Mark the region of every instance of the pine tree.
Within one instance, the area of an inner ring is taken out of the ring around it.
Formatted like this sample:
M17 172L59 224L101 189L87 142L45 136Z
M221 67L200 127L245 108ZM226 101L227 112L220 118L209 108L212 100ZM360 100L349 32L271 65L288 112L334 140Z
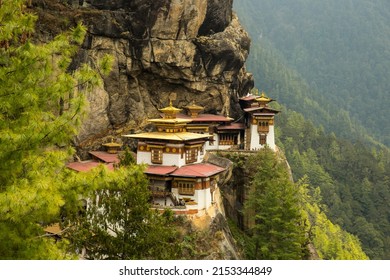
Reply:
M85 65L72 74L67 71L72 57L83 40L85 31L82 25L77 26L68 32L57 36L54 40L46 44L33 44L30 38L34 30L35 16L24 11L24 0L2 0L0 6L0 167L0 259L37 259L64 258L63 252L51 239L43 238L43 226L52 222L58 220L60 208L65 202L64 194L69 187L63 183L64 160L72 153L68 143L75 134L85 106L85 94L100 80L97 74ZM67 110L61 109L61 100L67 102Z
M72 185L76 188L82 189L87 184L92 184L94 192L84 194L88 199L88 206L80 215L66 216L63 228L69 228L65 236L70 240L73 250L79 252L86 250L85 258L92 259L109 259L113 260L134 259L177 259L180 255L180 248L178 242L178 234L174 226L172 212L167 211L162 215L156 211L151 209L149 199L148 181L143 172L145 167L135 164L131 164L117 168L113 173L103 167L74 178ZM74 210L69 212L74 214Z
M245 211L249 219L250 231L251 238L254 245L252 251L248 253L249 257L255 259L301 259L305 257L306 251L305 245L306 241L305 234L304 222L299 205L298 196L293 184L290 179L285 165L277 159L276 155L269 149L263 149L248 160L248 165L256 166L256 173L253 178L245 205Z

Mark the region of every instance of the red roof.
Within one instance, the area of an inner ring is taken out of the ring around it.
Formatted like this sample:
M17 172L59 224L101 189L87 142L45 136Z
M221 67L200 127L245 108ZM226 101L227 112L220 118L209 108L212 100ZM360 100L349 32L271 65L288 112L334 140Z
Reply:
M278 113L281 111L274 109L273 109L269 107L253 107L249 108L245 108L244 111L247 112L253 112L258 111L266 113Z
M67 164L66 166L70 169L74 170L78 172L85 172L89 171L94 168L101 164L103 164L102 163L95 161L84 161L80 162L72 162ZM104 165L110 170L114 170L113 164L112 163Z
M219 122L217 121L222 122L230 121L232 120L231 118L220 115L206 114L199 114L196 118L192 118L193 122L213 122L211 121Z
M169 175L180 177L209 177L217 174L224 171L225 169L221 167L212 164L206 163L199 163L201 164L196 164L183 166L178 169Z
M117 163L120 161L118 157L118 154L111 154L107 152L103 151L91 151L89 153L98 159L106 163Z
M149 165L146 170L145 172L146 174L159 175L168 175L177 169L177 166L165 166Z
M245 129L245 125L242 123L230 123L232 124L218 126L217 129L220 130L241 130Z
M190 116L183 114L177 114L177 117L180 118L185 119L189 119L193 121L191 122L227 122L232 121L232 119L228 117L222 116L224 115L206 114L198 114L198 116L194 118L193 118Z

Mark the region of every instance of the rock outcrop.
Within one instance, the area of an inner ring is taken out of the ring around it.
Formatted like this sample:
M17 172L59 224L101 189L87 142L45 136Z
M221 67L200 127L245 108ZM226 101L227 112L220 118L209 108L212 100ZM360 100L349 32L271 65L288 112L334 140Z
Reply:
M158 115L158 108L168 105L169 99L174 99L173 104L178 107L182 107L193 101L205 107L205 111L236 116L239 111L238 97L247 93L253 86L252 76L245 71L244 64L249 52L250 38L232 11L232 0L87 0L74 1L46 0L35 0L32 7L39 17L37 30L42 38L47 39L81 21L88 28L88 34L74 64L76 68L81 62L93 64L105 54L109 54L115 59L111 73L104 78L104 87L97 89L89 96L90 106L88 115L76 140L76 144L81 150L95 148L109 135L119 135L145 128L147 119Z

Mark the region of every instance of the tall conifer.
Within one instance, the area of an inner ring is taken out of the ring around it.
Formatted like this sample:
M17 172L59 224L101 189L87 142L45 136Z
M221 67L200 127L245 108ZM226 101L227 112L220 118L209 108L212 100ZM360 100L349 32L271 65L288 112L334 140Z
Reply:
M254 245L253 252L248 252L248 256L255 259L301 259L305 257L305 244L306 242L303 216L299 207L299 198L293 184L290 179L285 165L277 159L276 155L269 149L263 149L254 156L249 158L248 165L252 166L256 166L255 172L245 205L245 211L249 219L250 233L252 241Z
M75 134L85 105L85 93L100 80L96 73L85 65L75 72L69 74L67 70L73 56L84 37L85 30L80 24L68 32L57 36L54 40L46 44L35 44L29 39L34 31L35 16L25 11L25 0L2 0L0 11L0 183L0 259L44 259L65 257L51 239L43 238L43 226L58 219L60 207L64 204L64 194L69 186L64 185L61 175L65 160L71 153L68 143ZM67 110L60 110L60 100L67 101Z

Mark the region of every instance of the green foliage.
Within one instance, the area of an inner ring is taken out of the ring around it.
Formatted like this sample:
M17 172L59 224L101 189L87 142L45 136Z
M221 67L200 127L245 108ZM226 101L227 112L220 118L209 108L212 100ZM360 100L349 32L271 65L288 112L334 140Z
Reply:
M298 113L284 108L277 121L280 129L277 138L286 152L286 156L292 168L294 177L297 180L307 175L310 194L319 188L323 197L321 209L326 212L331 221L357 236L361 241L365 252L371 259L388 259L390 249L387 237L390 231L388 202L390 197L390 186L388 176L390 172L390 153L387 148L370 149L359 142L355 143L337 138L334 134L327 134L321 129L315 127L311 122L306 120Z
M72 201L73 195L66 199L67 203L62 209L64 236L70 241L70 253L86 251L84 257L88 259L109 259L113 260L134 259L206 259L210 257L218 259L224 258L218 243L221 238L221 232L212 233L208 230L196 230L191 223L185 216L175 216L171 209L166 209L162 214L150 208L150 193L148 189L148 182L143 172L144 166L132 164L117 169L113 172L108 170L103 166L89 172L75 176L70 173L66 184L71 184L73 187L72 191L88 199L88 207L85 208L79 199ZM73 209L79 209L78 213Z
M323 198L322 209L333 223L355 235L361 240L363 249L371 259L389 259L390 217L388 203L390 197L389 166L390 152L382 143L389 144L388 99L388 81L386 74L389 68L388 47L389 18L389 4L385 1L290 1L242 0L235 8L253 40L248 68L261 83L259 87L285 105L276 121L277 144L284 150L292 169L295 181L307 174L310 194L319 188Z
M68 229L66 236L70 241L74 251L86 250L86 257L90 259L174 259L179 256L178 234L174 226L172 213L168 212L161 214L150 208L149 200L150 196L147 179L143 172L145 167L138 165L130 165L111 172L102 167L77 177L71 182L75 189L81 190L86 184L92 184L94 191L84 194L88 199L88 204L85 211L81 211L81 214L73 215L75 211L67 211L75 206L68 204L64 209L65 220L63 227Z
M252 53L248 68L253 72L255 77L265 86L275 88L260 77L260 73L270 70L258 60L256 49L258 45L270 45L282 58L283 63L299 73L300 79L290 79L290 83L304 83L310 86L310 91L317 91L308 99L324 109L329 108L328 115L339 115L339 121L348 123L357 134L362 127L377 139L389 147L390 123L387 116L389 104L388 92L389 84L388 74L390 70L389 56L390 36L390 6L387 0L330 0L326 1L316 0L287 1L281 0L270 1L265 0L244 0L235 2L235 9L249 32L253 40ZM272 95L285 104L292 102L290 93L284 87L283 95L278 96ZM298 108L289 105L290 108L305 114L310 112L305 112ZM332 128L341 134L344 128L340 126ZM335 117L332 123L335 127L339 123ZM315 111L319 112L317 107L310 111ZM313 121L319 119L310 117ZM258 72L259 68L265 68Z
M28 40L34 28L35 16L22 11L23 0L4 0L1 5L0 14L0 159L0 259L46 259L67 257L58 245L43 236L42 226L58 220L60 207L65 203L64 194L69 186L63 184L64 160L73 152L66 146L75 133L85 107L85 92L100 81L97 74L86 66L73 73L66 72L72 57L85 33L85 29L81 24L69 32L60 35L47 44L35 45ZM60 99L69 101L68 111L60 110Z
M263 149L254 156L248 158L247 166L256 166L256 172L253 178L247 198L244 205L246 214L249 220L251 240L254 245L253 251L247 252L248 257L252 259L302 259L305 255L305 233L303 225L304 221L299 208L298 197L293 184L290 179L285 164L279 162L275 154L270 149Z
M310 241L313 245L320 259L343 260L363 260L368 258L364 251L362 250L360 242L358 238L343 230L339 226L332 223L327 217L320 207L321 203L321 195L318 188L313 195L309 195L309 189L306 176L295 184L295 189L299 194L300 204L302 208L302 213L305 219L306 230Z
M119 156L120 162L119 161L119 166L125 167L127 166L131 166L135 164L136 164L136 160L128 147L126 147L125 151Z
M233 175L235 180L233 184L251 186L245 204L245 211L250 229L245 231L239 229L237 225L230 221L229 225L234 237L246 258L251 259L255 258L298 259L316 258L316 253L320 259L367 259L358 239L329 220L325 212L320 188L310 186L306 176L295 184L291 183L291 178L281 155L275 157L272 151L262 150L255 156L251 156L239 154L228 154L229 159L234 163ZM259 210L254 211L255 207Z

